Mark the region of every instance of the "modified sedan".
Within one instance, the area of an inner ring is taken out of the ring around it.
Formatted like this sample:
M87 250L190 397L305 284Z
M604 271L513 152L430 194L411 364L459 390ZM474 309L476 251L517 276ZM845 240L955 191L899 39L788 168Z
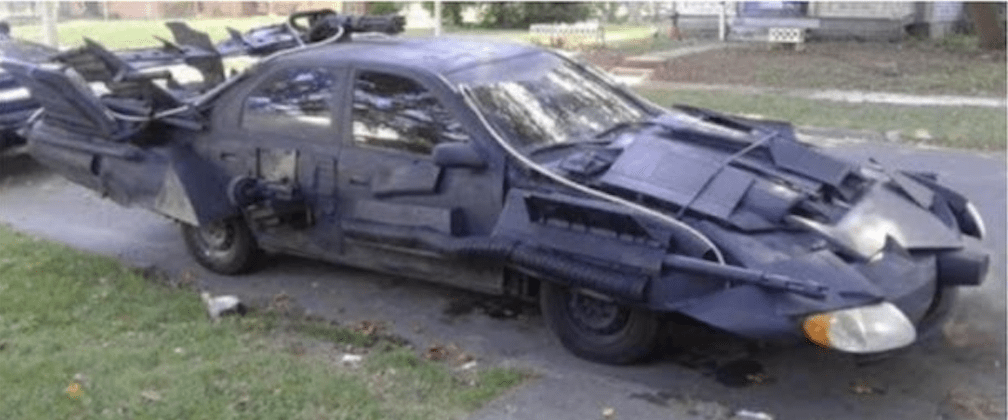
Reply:
M807 340L846 353L877 353L908 346L947 314L959 287L980 285L987 273L989 256L977 246L985 227L971 203L928 173L896 170L871 162L861 165L834 158L798 141L787 123L746 119L688 107L664 110L613 84L604 74L556 53L531 46L455 39L405 39L357 35L345 19L321 40L280 52L213 88L184 98L168 94L126 64L104 59L119 81L131 81L147 90L110 88L111 94L98 98L68 66L39 66L7 60L3 63L46 109L26 130L30 153L40 162L123 205L145 207L177 221L192 257L213 271L232 274L252 269L260 251L296 254L496 294L539 299L545 320L564 346L581 357L607 363L632 363L652 351L668 313L678 314L750 338Z

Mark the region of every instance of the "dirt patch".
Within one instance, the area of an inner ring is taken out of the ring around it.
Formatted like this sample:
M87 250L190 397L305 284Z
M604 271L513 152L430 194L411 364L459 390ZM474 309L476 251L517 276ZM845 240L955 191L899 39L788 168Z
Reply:
M946 94L1004 96L1006 91L1006 65L1004 52L973 51L963 48L948 48L938 43L913 41L901 43L835 42L808 43L802 52L787 47L771 48L764 44L755 44L694 54L673 59L653 73L651 80L688 83L723 84L776 87L884 91L923 94ZM626 56L610 50L602 50L584 54L587 61L604 68L612 68L624 64Z
M586 61L596 66L607 70L616 67L620 66L629 55L619 51L607 49L596 49L582 52L581 57Z

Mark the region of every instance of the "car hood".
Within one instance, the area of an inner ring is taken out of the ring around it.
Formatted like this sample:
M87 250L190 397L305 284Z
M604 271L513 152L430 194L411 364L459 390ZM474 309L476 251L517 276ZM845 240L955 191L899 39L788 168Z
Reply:
M983 278L987 259L963 233L982 237L982 228L970 232L967 213L968 200L937 183L933 175L892 170L872 161L861 164L845 161L796 140L790 125L732 118L724 123L671 114L657 117L640 130L627 130L606 145L584 145L546 164L569 178L675 217L707 236L721 250L728 264L821 285L827 293L816 299L750 284L712 290L701 298L680 299L682 285L694 283L684 279L656 281L649 290L653 301L669 302L660 309L679 312L730 331L757 337L792 328L790 317L890 301L912 320L923 319L939 286L955 284L954 264L943 263L943 256L965 251L977 263L962 271L969 280L959 284L978 284ZM723 308L748 308L740 312Z
M604 152L587 149L567 155L557 164L571 176L578 177L596 187L635 199L658 210L709 221L734 231L749 233L788 230L811 232L833 244L846 258L867 259L881 251L890 239L906 250L961 248L961 234L932 212L936 195L929 187L912 176L872 164L866 167L836 158L796 140L789 126L778 123L763 126L746 119L738 123L754 129L744 135L737 130L699 126L673 113L655 119L652 127L619 136ZM598 165L599 156L603 156L605 164Z

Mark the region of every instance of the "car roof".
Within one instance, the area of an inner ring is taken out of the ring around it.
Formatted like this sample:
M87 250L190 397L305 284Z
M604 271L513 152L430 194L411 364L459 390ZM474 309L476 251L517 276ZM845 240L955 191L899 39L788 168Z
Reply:
M296 53L296 55L314 55L322 53L334 62L363 63L392 66L403 66L426 70L443 75L491 62L512 59L525 55L543 52L544 50L531 46L485 39L443 37L417 38L405 38L393 37L383 38L359 37L351 41L332 44L316 49L310 49Z

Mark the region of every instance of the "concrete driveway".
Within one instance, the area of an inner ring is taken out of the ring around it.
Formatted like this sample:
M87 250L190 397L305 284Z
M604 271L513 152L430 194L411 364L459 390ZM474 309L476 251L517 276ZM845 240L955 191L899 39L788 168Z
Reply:
M523 386L471 416L475 419L552 419L643 418L707 419L730 418L740 410L766 413L777 419L859 418L884 419L1003 418L1005 395L1005 260L1006 168L1004 152L991 154L843 140L826 142L831 152L861 161L871 156L898 167L939 172L943 181L971 197L985 218L990 236L984 241L993 256L992 272L982 287L962 292L958 313L940 336L883 361L858 360L810 346L794 348L762 348L698 326L673 325L672 338L652 363L629 367L602 366L579 360L562 349L543 326L537 309L429 284L289 257L270 257L255 274L228 278L207 272L187 256L174 224L143 210L124 209L47 172L22 155L0 159L0 222L22 231L114 257L135 265L155 266L177 275L188 273L212 293L234 293L251 302L264 302L283 292L309 312L347 324L365 320L384 323L420 348L438 344L455 344L478 356L482 364L507 364L531 368L540 374Z

